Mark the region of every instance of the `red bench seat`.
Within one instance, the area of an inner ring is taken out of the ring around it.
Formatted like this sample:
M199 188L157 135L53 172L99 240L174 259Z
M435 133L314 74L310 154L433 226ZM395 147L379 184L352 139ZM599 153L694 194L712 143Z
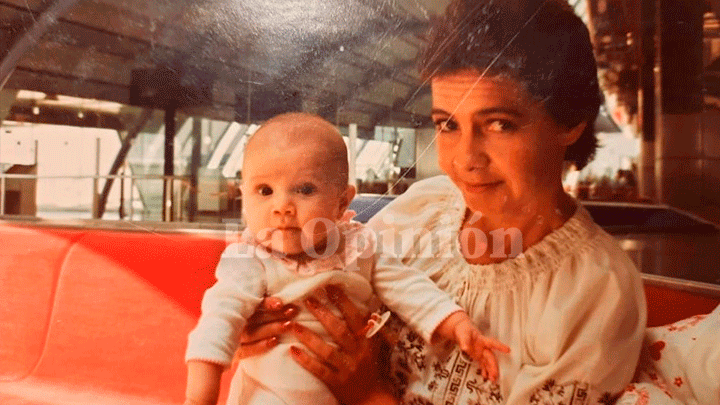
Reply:
M199 317L202 294L214 281L214 269L227 242L224 234L217 233L205 235L147 231L119 231L28 226L0 223L0 298L0 404L7 405L112 405L182 404L186 372L183 358L187 335ZM654 281L646 283L649 311L649 326L661 325L700 313L707 313L720 303L720 295L700 294Z

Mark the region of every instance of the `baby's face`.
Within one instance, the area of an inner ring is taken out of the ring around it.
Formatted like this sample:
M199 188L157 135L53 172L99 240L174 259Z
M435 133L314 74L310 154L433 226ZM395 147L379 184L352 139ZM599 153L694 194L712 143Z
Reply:
M243 182L243 209L247 225L261 244L275 251L289 255L310 254L314 251L322 254L327 240L328 232L335 227L335 223L343 214L354 192L353 188L340 186L330 181L333 168L327 166L324 150L309 139L301 144L283 143L255 142L245 155L242 174Z

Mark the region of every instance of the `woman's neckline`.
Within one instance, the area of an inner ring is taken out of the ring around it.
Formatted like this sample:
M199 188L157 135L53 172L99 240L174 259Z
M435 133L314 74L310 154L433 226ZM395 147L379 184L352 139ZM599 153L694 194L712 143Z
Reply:
M554 209L556 215L532 215L521 228L512 228L498 227L498 232L472 226L469 219L473 217L473 213L462 200L462 215L459 222L455 227L458 237L457 244L459 253L466 263L473 265L490 265L504 262L524 253L561 228L578 213L580 203L568 196L561 197L560 206ZM485 235L487 244L484 255L477 257L468 257L463 247L465 243L471 246L475 243L474 235L480 234ZM495 254L495 245L502 242L505 246L505 256ZM497 235L505 235L502 240L496 241ZM516 246L521 246L521 250L517 250ZM546 221L542 218L551 218Z

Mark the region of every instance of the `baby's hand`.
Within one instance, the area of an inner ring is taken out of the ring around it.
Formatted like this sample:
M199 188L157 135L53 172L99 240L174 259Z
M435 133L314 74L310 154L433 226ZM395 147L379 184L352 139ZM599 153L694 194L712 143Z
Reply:
M484 336L476 326L472 322L465 312L456 312L443 321L439 326L437 332L444 337L456 341L462 351L467 354L481 365L482 376L494 382L498 380L499 372L496 358L493 349L504 353L510 353L510 348L498 341Z

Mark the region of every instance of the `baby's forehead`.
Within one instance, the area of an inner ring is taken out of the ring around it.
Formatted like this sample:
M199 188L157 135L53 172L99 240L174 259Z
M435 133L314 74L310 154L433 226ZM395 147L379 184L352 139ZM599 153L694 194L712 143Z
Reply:
M309 118L301 119L293 120L288 119L267 123L256 132L259 138L266 138L267 141L281 142L291 144L306 144L311 141L326 142L331 143L341 141L342 137L335 127L322 121Z

